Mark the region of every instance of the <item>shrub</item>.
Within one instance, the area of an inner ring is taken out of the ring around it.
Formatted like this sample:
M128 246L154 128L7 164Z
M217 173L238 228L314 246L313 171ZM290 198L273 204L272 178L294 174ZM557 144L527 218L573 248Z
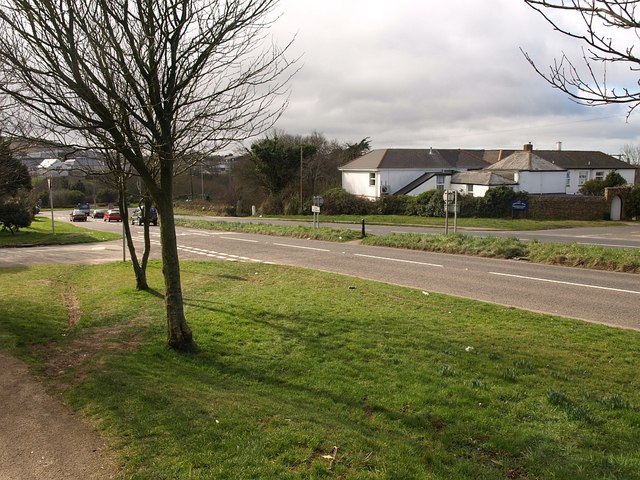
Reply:
M625 200L625 215L630 218L636 218L640 217L640 186L635 186L629 190Z
M30 226L33 218L31 208L23 202L21 202L15 199L11 199L0 203L0 224L2 227L2 231L8 230L13 234L21 228L25 228Z
M323 212L330 215L350 214L355 215L365 215L375 213L377 206L377 202L373 202L361 197L351 194L340 188L336 188L325 191L322 195L324 201L323 208Z
M84 193L79 191L63 189L59 190L53 189L53 203L54 207L74 207L80 203L85 203L86 199ZM49 207L49 196L47 195L41 198Z
M494 218L507 217L511 215L511 202L515 200L526 200L528 196L527 192L516 192L506 186L500 186L498 187L489 189L485 195L482 203L478 205L478 215L483 217Z
M403 195L388 195L382 197L377 201L378 207L378 213L384 215L406 215L407 210L412 211L411 205L415 202L414 197Z
M102 189L97 192L96 197L96 201L99 203L113 203L117 202L118 194L116 190L108 189Z

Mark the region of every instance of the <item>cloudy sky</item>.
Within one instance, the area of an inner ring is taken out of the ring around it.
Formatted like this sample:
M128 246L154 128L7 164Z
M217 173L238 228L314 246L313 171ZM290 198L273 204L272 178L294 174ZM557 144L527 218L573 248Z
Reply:
M323 0L316 1L281 0L279 7L282 15L272 32L281 45L295 35L291 56L301 55L302 68L291 82L290 105L276 127L292 134L307 134L316 131L341 142L355 142L369 136L374 148L400 147L417 148L520 148L529 141L538 149L553 149L560 140L565 150L599 150L612 154L619 153L623 146L640 144L640 112L626 120L626 106L587 107L575 104L565 94L552 88L538 76L524 58L520 48L526 51L542 66L548 65L563 52L580 59L580 44L557 33L534 11L519 0ZM638 79L624 70L621 81Z

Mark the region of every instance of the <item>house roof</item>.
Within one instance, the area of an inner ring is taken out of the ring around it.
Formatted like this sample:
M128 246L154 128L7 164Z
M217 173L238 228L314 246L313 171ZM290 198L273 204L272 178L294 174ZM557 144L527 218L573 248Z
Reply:
M456 173L451 176L451 184L469 184L490 186L509 185L516 185L517 182L507 176L490 171L485 170L481 171L472 171Z
M518 151L495 163L486 168L487 170L504 171L563 171L565 169L546 160L531 151Z
M439 149L381 149L372 151L342 166L339 170L366 170L389 169L431 169L448 170L464 168L469 169L474 168L478 169L486 167L490 164L483 159L484 150Z
M597 151L574 151L552 150L536 150L535 154L556 165L565 169L572 169L585 168L592 169L596 168L611 169L625 169L634 168L631 165L610 155Z

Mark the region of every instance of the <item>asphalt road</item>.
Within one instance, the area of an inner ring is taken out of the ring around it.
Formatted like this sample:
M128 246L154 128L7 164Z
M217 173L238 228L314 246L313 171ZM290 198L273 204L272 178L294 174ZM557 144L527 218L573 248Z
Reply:
M332 272L416 288L429 293L437 292L535 311L626 328L640 330L640 275L532 264L521 261L501 260L364 246L354 243L344 244L278 237L178 228L177 232L181 258L202 260L219 259L235 261L260 262L298 266ZM25 265L32 263L58 263L101 262L122 259L122 241L98 244L26 249L5 249L0 252L0 266ZM123 228L121 224L90 221L83 225L91 228L117 231ZM151 227L153 257L159 257L159 227ZM137 241L141 242L143 228L135 226L134 230Z

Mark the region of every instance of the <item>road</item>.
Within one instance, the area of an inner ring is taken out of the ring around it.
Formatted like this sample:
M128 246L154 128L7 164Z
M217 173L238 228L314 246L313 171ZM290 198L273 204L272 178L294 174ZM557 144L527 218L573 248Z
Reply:
M177 232L181 258L203 260L218 259L235 261L260 262L305 267L416 288L428 293L437 292L540 312L632 329L640 330L640 276L629 274L533 264L521 261L492 259L387 248L362 246L356 243L345 244L268 236L178 228ZM53 263L73 263L79 261L100 262L122 259L122 241L63 247L42 247L31 249L4 249L0 254L0 266L27 265L32 262ZM91 221L81 225L93 228L117 231L122 228L121 224ZM159 253L159 228L152 227L153 256L157 258ZM141 241L142 227L133 227L137 242Z

